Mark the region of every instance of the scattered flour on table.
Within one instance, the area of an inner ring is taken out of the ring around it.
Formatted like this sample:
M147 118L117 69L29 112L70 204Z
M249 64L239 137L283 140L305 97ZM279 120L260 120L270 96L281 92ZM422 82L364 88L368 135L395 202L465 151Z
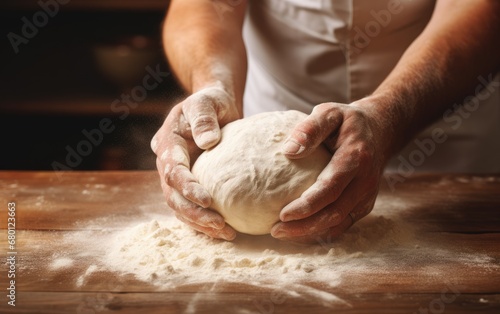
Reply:
M218 283L240 283L279 291L291 298L305 298L326 304L340 304L345 301L330 292L328 288L339 287L346 281L360 276L377 274L381 277L395 272L404 274L410 266L416 273L441 284L443 274L448 273L450 262L482 269L485 273L496 272L500 267L491 257L466 248L455 246L448 248L445 242L438 240L439 234L423 237L414 223L397 214L400 209L412 206L410 202L393 197L378 197L379 208L358 222L339 238L328 241L320 241L314 245L300 245L280 241L269 236L253 236L240 234L233 242L215 240L196 232L170 214L151 213L151 207L139 208L140 217L132 215L124 219L113 216L101 217L94 221L87 221L80 225L88 230L75 232L62 239L80 248L77 258L88 260L92 264L76 277L76 285L82 287L93 280L97 273L114 272L122 274L124 279L131 275L137 279L156 286L158 290L168 290L185 286L201 284L204 289L214 289ZM51 265L53 269L66 267L70 262L57 255ZM362 282L359 288L374 286L377 282Z
M403 281L408 268L412 269L411 273L423 276L429 282L443 285L443 278L450 278L450 265L460 264L465 266L465 273L470 269L485 276L500 271L499 261L473 248L462 247L459 243L449 243L437 233L429 233L421 223L398 213L404 211L408 212L419 202L392 196L379 195L373 213L358 222L339 238L313 245L300 245L283 242L268 236L251 236L239 234L234 243L215 240L194 231L178 220L170 213L164 214L162 202L147 204L127 209L132 214L103 216L91 221L76 221L75 226L82 229L66 233L61 242L77 249L76 252L57 252L46 262L50 270L65 270L70 266L81 266L73 277L76 285L84 290L86 285L107 284L110 291L121 291L124 281L127 286L132 277L155 286L159 291L200 284L203 293L215 290L218 283L239 283L268 289L291 298L301 298L328 305L337 305L345 303L341 298L328 291L342 291L342 284L356 285L357 289L369 291L380 283L373 281L346 282L354 279L375 274L380 278L392 273L401 274ZM112 280L102 283L102 277L108 272L121 274L120 278L112 276ZM197 295L189 305L192 312L196 312ZM32 248L43 249L33 244ZM480 302L490 302L485 298Z
M99 268L96 265L92 265L88 267L84 274L80 276L77 280L77 286L82 286L86 280L86 278L90 276L93 273L97 271L98 271Z
M374 257L383 251L408 242L412 237L412 231L383 216L370 216L365 218L338 239L319 243L315 245L299 245L276 240L269 236L251 236L239 234L234 242L215 240L194 231L170 215L153 219L118 230L112 230L100 245L103 252L98 268L128 274L132 274L138 279L149 282L161 288L168 289L181 285L215 282L241 282L249 284L265 285L290 284L310 282L323 282L329 286L337 286L341 280L341 274L354 268L365 271L375 271L383 261ZM80 287L85 281L85 277L98 269L96 264L77 280Z
M53 270L57 270L70 267L71 266L74 264L74 260L70 258L64 257L61 257L57 258L51 263L49 267Z

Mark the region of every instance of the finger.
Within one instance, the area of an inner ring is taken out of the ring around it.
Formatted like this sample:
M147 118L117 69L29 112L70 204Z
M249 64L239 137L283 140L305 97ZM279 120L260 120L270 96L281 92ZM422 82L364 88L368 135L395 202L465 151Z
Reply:
M216 229L199 225L189 220L185 219L185 217L176 214L176 216L179 220L183 222L195 230L203 233L213 238L221 239L225 240L230 241L234 240L236 236L236 231L227 224L221 229Z
M152 148L157 156L156 164L162 181L167 183L171 187L178 190L189 200L205 208L210 206L211 200L210 194L197 181L190 171L190 156L196 157L201 151L194 143L192 139L191 129L182 112L181 105L176 105L170 112L163 125L153 138L151 144Z
M219 142L221 136L217 113L214 107L215 105L210 97L202 96L196 97L189 98L183 103L182 108L183 113L192 130L193 138L197 146L203 149L207 149L213 146Z
M176 214L193 223L204 227L216 229L221 229L225 226L225 222L223 217L216 212L209 209L203 208L191 202L185 198L179 192L174 189L169 189L166 186L167 192L167 203L176 213Z
M330 227L340 224L357 205L360 201L358 195L359 186L356 184L351 184L346 189L340 198L335 202L330 204L317 213L304 219L286 222L279 222L273 227L271 232L272 236L278 238L303 236L311 234L315 234Z
M181 105L177 105L172 108L167 117L160 128L155 134L152 139L150 144L151 148L158 157L161 153L162 148L168 145L171 134L179 134L183 137L190 135L185 138L191 138L190 133L191 133L189 125L185 119L182 113Z
M343 119L342 111L337 107L330 104L322 104L314 107L312 113L303 121L295 127L283 145L283 151L288 158L301 158L308 155L326 139L333 133L335 133L341 124Z
M181 137L177 135L173 135L170 142L163 152L160 157L160 167L164 167L162 170L166 183L173 188L181 192L184 197L193 202L205 208L209 207L211 203L211 197L207 190L201 185L198 182L190 170L190 161L188 149L186 141Z
M327 229L325 234L329 238L336 238L338 237L353 226L356 223L368 214L371 211L366 211L364 208L365 204L361 204L352 210L354 214L354 219L347 215L341 223L335 226L331 227Z
M150 143L151 150L155 153L156 153L159 145L159 138L158 140L159 135L157 132L153 137Z
M374 208L374 204L376 199L375 195L373 198L363 202L360 202L349 214L350 216L351 214L353 218L355 222L356 222L367 216L367 215L371 213L372 209Z
M356 175L358 169L354 165L350 165L350 155L348 150L341 147L336 152L329 163L320 174L314 184L301 194L301 196L284 207L280 214L280 219L285 222L294 220L298 220L306 218L314 214L337 200Z

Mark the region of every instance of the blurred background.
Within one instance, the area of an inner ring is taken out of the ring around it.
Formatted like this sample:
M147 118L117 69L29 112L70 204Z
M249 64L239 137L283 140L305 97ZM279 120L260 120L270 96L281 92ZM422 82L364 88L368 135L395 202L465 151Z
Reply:
M155 169L155 157L149 146L150 140L163 121L170 108L183 97L183 93L170 72L162 51L161 26L170 1L159 0L125 1L121 0L2 0L0 4L0 26L2 31L0 83L0 130L1 138L0 170L49 170L69 168L75 170L104 170Z

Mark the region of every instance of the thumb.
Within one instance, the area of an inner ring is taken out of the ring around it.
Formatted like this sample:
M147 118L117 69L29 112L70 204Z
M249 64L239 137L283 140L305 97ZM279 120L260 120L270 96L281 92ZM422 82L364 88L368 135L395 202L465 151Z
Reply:
M211 101L207 99L198 99L194 98L184 103L182 107L183 113L188 123L191 127L193 138L197 146L202 149L207 149L215 145L219 142L221 135L217 113Z
M311 114L294 128L289 136L285 141L282 148L283 153L289 158L293 159L306 157L333 133L340 127L343 119L342 111L337 107L331 104L323 104L315 106Z

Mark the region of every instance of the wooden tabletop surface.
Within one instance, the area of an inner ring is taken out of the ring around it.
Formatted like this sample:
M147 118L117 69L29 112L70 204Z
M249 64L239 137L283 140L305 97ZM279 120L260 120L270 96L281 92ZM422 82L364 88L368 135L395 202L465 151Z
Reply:
M99 247L100 229L112 225L115 229L138 220L147 213L161 213L169 210L164 202L156 173L152 171L122 172L71 172L67 173L4 171L0 173L0 250L7 259L15 255L15 307L9 305L6 293L10 293L9 270L13 269L10 262L0 264L1 291L0 312L7 313L345 313L500 313L500 176L437 175L423 174L411 176L390 189L384 179L372 216L382 212L386 214L395 213L400 221L414 226L422 249L433 246L433 255L418 254L418 250L394 250L391 254L379 255L380 268L370 272L344 272L339 285L326 287L311 281L311 287L339 297L344 302L338 303L321 302L318 298L300 297L278 298L276 289L245 283L226 283L207 289L207 285L188 285L162 290L131 275L118 274L112 271L100 272L80 285L75 284L97 257L90 256L82 257L72 266L59 269L51 268L49 261L56 255L77 256L84 248L61 240L68 235L85 229ZM9 248L8 235L9 212L15 212L15 245ZM414 254L415 261L387 269L388 263Z

